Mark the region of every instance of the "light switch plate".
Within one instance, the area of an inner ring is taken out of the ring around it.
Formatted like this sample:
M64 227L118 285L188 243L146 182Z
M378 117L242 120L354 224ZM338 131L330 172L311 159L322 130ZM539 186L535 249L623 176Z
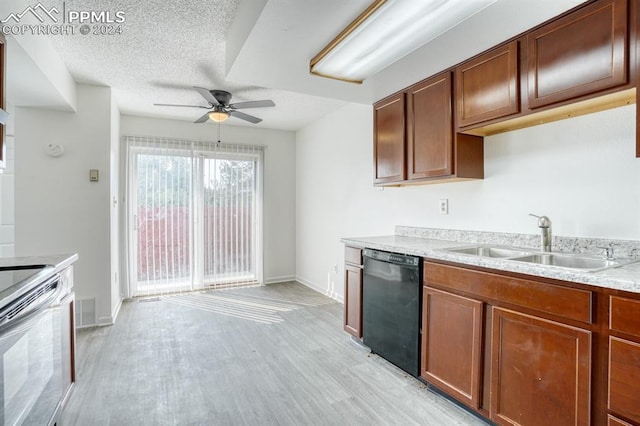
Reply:
M97 169L91 169L90 168L89 173L90 182L98 182L99 180L99 170Z

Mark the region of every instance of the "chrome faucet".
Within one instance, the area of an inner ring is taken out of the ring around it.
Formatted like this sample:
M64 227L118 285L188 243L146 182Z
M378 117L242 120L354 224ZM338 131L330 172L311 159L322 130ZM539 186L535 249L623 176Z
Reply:
M538 218L538 226L541 230L541 250L545 252L551 252L552 238L551 223L550 219L546 216L540 216L533 214L528 215Z
M597 248L605 250L605 259L608 260L615 260L614 251L614 247L610 245L611 246L598 246Z

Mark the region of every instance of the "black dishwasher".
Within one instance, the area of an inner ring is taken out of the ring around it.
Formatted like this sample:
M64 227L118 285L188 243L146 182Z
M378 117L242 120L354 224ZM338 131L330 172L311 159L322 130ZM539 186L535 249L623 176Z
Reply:
M394 364L415 377L419 376L420 348L420 320L422 269L422 259L418 257L368 249L364 249L363 302L362 310L363 320L363 343L375 353Z

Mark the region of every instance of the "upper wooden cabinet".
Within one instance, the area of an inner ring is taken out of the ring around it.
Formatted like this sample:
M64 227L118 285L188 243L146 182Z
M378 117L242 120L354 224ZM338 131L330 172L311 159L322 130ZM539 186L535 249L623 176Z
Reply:
M402 181L406 179L405 156L405 106L404 93L397 93L374 104L374 183L378 184L382 183Z
M409 88L406 93L408 123L407 136L407 157L408 179L415 179L453 175L453 137L452 114L452 93L451 74L447 72L428 79Z
M640 82L640 0L595 0L516 37L465 62L427 79L381 101L374 105L374 183L378 185L398 185L484 178L482 137L513 130L626 105L640 99L640 92L635 88ZM640 107L637 116L636 155L640 158Z
M483 54L455 68L455 78L457 114L456 120L457 127L463 127L510 115L520 111L518 63L518 42L514 41Z
M458 180L467 179L480 179L484 177L483 156L483 138L476 136L453 133L452 95L452 72L446 72L423 81L409 88L404 92L386 98L374 105L374 183L380 185L401 185L436 181L440 179Z
M530 108L536 108L575 98L627 83L627 0L607 0L594 3L527 34L527 60L528 104Z

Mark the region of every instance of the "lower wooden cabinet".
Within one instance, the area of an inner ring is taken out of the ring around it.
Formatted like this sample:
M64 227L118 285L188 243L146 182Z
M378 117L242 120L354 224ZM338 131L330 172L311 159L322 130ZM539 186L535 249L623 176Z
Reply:
M345 311L345 319L344 330L358 338L362 338L362 270L360 267L347 264L345 267L345 301L344 305Z
M363 281L362 250L359 248L346 246L345 249L345 275L344 280L345 284L344 293L345 297L344 304L344 330L348 333L358 338L362 338L362 289Z
M592 394L593 330L591 310L593 294L588 290L560 286L557 282L536 281L519 277L424 261L423 323L421 376L436 387L500 425L536 426L541 425L590 425L592 418ZM601 412L593 425L603 425L606 420Z
M473 408L479 408L480 400L482 335L483 323L483 303L478 301L437 290L423 287L423 298L422 328L423 332L422 343L421 377L435 385Z
M628 425L627 420L640 426L640 300L622 296L616 294L609 297L609 336L607 401L610 414L609 425ZM618 416L625 419L621 420Z
M640 344L630 341L611 336L609 340L609 389L608 393L609 409L613 412L640 424Z
M492 319L492 338L491 399L490 416L496 423L507 425L590 425L591 332L563 324L499 308L493 308Z
M617 418L613 416L609 415L608 418L607 422L607 426L633 426L632 424L625 421Z

